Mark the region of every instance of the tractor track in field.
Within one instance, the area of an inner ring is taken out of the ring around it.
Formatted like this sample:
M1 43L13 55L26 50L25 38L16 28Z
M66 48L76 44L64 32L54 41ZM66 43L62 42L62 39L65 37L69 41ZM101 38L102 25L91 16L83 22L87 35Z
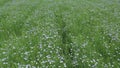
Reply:
M69 63L70 62L71 64L74 60L74 56L73 45L72 47L73 42L69 34L70 34L70 32L68 26L68 25L64 19L63 20L64 16L62 14L58 15L55 13L55 19L56 23L58 26L58 33L61 38L61 45L60 45L62 49L61 53L59 54L66 56L66 59L70 59ZM69 65L68 63L67 65ZM70 65L70 67L71 67L71 66ZM74 66L73 65L73 67L74 67Z

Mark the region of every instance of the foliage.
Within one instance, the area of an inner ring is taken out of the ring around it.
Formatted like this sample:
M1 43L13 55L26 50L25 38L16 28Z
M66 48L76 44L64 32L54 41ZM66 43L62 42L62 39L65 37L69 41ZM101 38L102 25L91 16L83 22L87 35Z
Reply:
M120 66L120 14L120 10L119 5L120 7L120 1L118 0L99 0L101 1L95 0L8 0L0 0L0 67L3 68L119 68Z

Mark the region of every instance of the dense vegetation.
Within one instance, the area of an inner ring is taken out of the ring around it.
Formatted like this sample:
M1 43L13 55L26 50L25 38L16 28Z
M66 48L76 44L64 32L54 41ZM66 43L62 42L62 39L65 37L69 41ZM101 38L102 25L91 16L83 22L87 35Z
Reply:
M120 1L118 0L0 0L0 68L119 68L120 66Z

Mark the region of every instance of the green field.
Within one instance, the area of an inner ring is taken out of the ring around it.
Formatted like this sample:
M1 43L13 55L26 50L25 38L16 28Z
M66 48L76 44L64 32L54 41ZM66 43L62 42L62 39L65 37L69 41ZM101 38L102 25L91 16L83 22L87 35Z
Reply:
M0 68L119 68L120 66L120 0L0 0Z

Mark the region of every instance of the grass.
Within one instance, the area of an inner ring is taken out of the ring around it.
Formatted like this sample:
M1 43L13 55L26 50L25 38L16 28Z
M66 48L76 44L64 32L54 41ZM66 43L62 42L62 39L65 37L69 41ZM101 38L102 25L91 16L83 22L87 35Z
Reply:
M119 5L120 7L120 1L118 0L99 0L101 1L93 0L78 0L72 1L74 0L39 0L9 0L3 1L5 0L0 0L0 67L3 68L119 68L120 66L120 14L120 10Z

